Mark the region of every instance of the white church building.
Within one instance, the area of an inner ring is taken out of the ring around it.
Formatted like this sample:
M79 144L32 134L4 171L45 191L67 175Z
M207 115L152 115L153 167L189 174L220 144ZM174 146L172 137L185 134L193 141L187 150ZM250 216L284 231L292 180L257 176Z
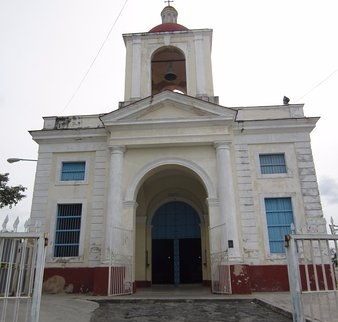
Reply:
M299 233L326 233L309 136L319 118L304 116L302 104L288 104L269 106L229 107L219 105L218 97L214 95L211 58L212 29L189 29L177 23L177 11L169 4L161 13L162 23L149 31L123 35L126 49L125 94L117 109L107 114L44 117L43 129L30 131L32 138L39 146L38 159L31 214L32 219L40 221L44 232L48 233L48 245L44 279L57 275L64 276L67 285L73 283L75 292L83 290L103 295L137 291L141 287L152 287L157 284L175 285L198 284L210 287L213 292L228 293L244 293L288 290L287 268L284 247L284 235L291 232L292 223Z

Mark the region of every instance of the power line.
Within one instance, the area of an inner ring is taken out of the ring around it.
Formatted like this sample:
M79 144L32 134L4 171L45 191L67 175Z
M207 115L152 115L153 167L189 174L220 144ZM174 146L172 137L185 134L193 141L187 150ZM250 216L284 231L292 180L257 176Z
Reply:
M107 41L123 11L128 1L129 0L125 0L125 1L119 13L106 36L101 45L99 49L93 59L87 70L82 78L73 94L68 101L61 113L63 113L69 106L78 92L88 75L96 61Z
M335 74L338 70L338 69L336 69L332 72L325 78L312 88L302 96L295 101L296 104L298 102L313 91L324 83Z

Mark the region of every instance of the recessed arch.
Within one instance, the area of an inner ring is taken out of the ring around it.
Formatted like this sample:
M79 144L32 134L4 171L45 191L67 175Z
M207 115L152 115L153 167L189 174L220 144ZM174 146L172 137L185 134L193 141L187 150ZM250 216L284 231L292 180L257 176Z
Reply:
M201 220L196 209L189 204L183 201L179 200L172 201L168 201L162 204L156 211L154 215L151 220L152 230L152 238L160 239L171 238L169 239L178 238L200 238L201 233L200 228ZM173 224L168 225L169 220ZM177 209L181 210L184 207L183 211L177 211Z
M206 190L208 199L216 199L216 191L211 179L204 169L192 161L181 158L169 158L161 158L150 162L144 166L135 174L127 188L125 200L128 201L135 201L139 189L142 184L147 178L151 176L153 170L161 166L166 165L178 165L190 170L198 176Z
M147 220L147 224L150 225L154 216L158 209L162 207L164 205L173 201L174 200L175 201L182 202L187 204L194 209L199 217L200 223L204 223L203 213L201 212L199 207L191 200L187 198L178 197L172 198L167 197L169 198L163 199L161 199L161 201L152 206L149 211Z

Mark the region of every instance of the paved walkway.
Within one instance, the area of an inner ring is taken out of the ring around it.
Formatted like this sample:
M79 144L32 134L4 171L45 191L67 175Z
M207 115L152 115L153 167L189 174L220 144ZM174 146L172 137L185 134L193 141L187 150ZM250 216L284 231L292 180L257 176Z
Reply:
M291 305L289 293L256 293L249 295L219 295L210 293L210 289L193 286L185 287L155 287L138 290L135 294L131 295L112 297L105 297L78 295L43 295L41 303L40 322L108 322L112 321L117 322L127 321L131 322L170 321L180 322L187 321L191 322L208 321L269 322L273 321L280 322L292 321L291 315L285 315L285 311L290 311ZM278 308L282 308L284 316ZM277 307L276 311L270 309Z
M109 297L88 296L72 294L68 295L43 295L41 303L40 322L108 322L112 321L117 322L127 321L131 322L170 321L181 322L215 321L259 322L272 321L277 322L292 321L291 312L292 305L290 294L285 292L254 293L250 295L221 295L211 294L207 287L178 287L154 287L146 289L141 289L132 295ZM322 300L318 297L311 298L303 297L305 304L313 303L314 315L318 318L317 321L338 321L337 315L332 318L320 318L319 306L315 306ZM328 303L326 296L322 304L325 312L325 307ZM312 313L307 309L307 316Z
M90 322L92 316L95 310L99 308L99 304L96 302L88 300L84 296L80 295L78 296L74 294L65 294L59 295L43 295L41 300L40 313L40 317L39 322Z

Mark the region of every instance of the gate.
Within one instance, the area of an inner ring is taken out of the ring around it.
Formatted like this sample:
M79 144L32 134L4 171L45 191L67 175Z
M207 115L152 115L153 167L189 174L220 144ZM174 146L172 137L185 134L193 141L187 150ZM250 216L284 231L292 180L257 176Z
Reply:
M114 248L110 252L110 258L108 278L108 296L115 295L125 295L133 293L132 267L133 261L133 256L129 254L132 252L132 231L127 229L119 228L114 227L112 231L113 237L112 243Z
M228 251L223 251L225 252L221 252L215 253L210 255L211 263L211 289L212 293L225 294L231 294L231 287L230 270L230 266L228 263Z
M226 251L211 254L211 275L212 293L225 294L231 294L231 287L230 270L230 266L228 263L228 252Z
M285 240L288 268L290 290L292 298L293 310L293 322L315 321L330 322L338 321L338 309L337 272L336 268L337 262L334 258L334 254L337 254L337 246L338 236L333 235L319 234L308 234L304 235L286 235Z
M209 228L210 250L210 257L211 261L210 265L211 271L211 288L213 293L224 294L232 294L231 283L230 266L229 262L228 253L228 249L224 246L228 243L226 239L226 224L221 224L216 226Z
M30 233L32 232L22 233L15 232L13 233L5 232L0 234L0 309L1 313L0 318L0 322L18 321L23 322L39 322L39 317L40 305L45 255L45 239L43 233Z

